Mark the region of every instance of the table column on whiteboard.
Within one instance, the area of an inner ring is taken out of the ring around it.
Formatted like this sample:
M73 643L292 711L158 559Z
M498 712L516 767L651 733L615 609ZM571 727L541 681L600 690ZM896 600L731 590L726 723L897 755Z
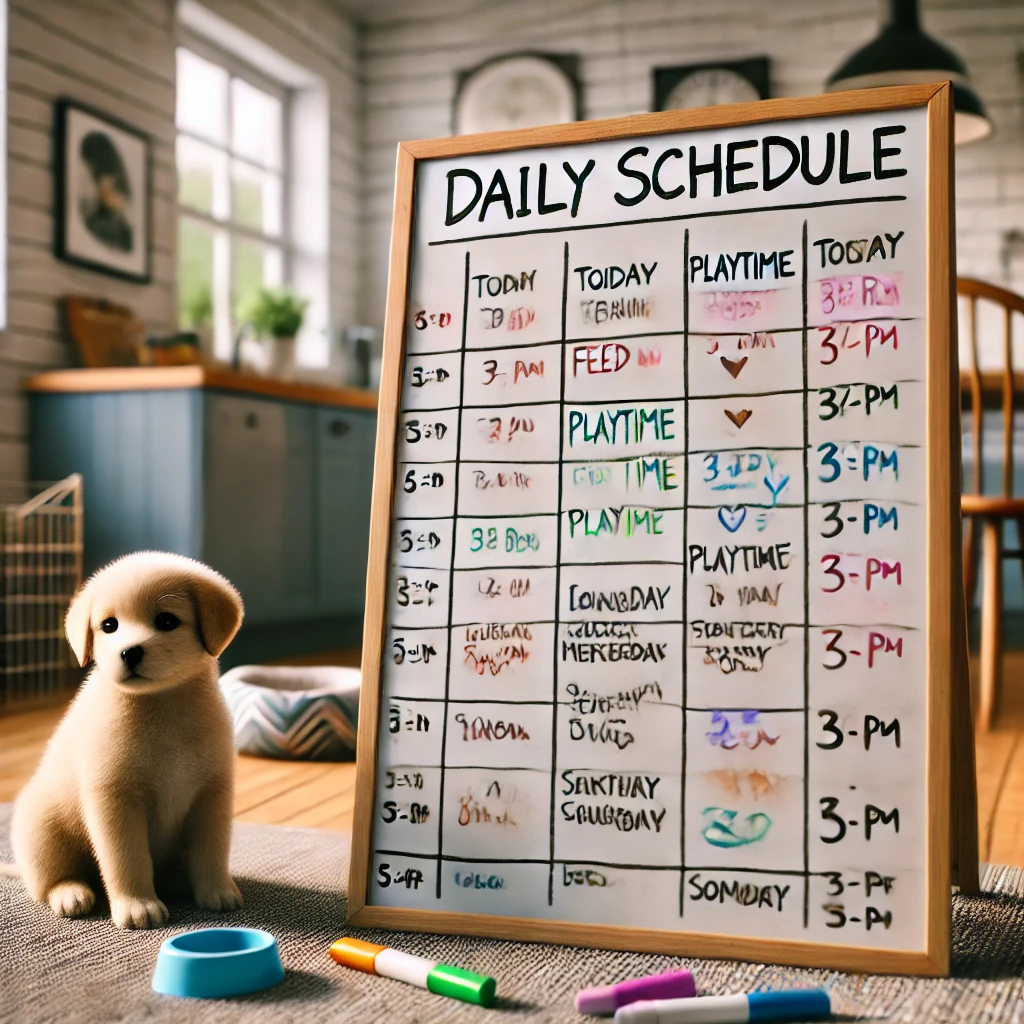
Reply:
M442 842L442 887L447 908L470 912L540 916L547 912L556 558L558 538L558 447L561 380L560 358L564 277L563 248L557 238L496 238L471 243L468 254L465 347L451 619L451 653L444 758L444 811Z
M387 613L388 628L384 648L377 793L373 832L374 859L370 869L374 903L429 907L438 896L445 708L449 652L449 621L455 512L465 278L465 254L446 251L421 262L411 283L403 382L398 425Z
M551 900L558 917L609 924L678 928L681 833L683 587L685 444L685 406L682 283L683 231L654 234L637 225L568 234L562 457L561 542L557 668L558 707L552 800L555 818Z
M815 940L893 947L924 944L926 879L916 841L928 831L925 809L926 720L926 622L927 508L908 496L926 494L926 248L921 211L907 208L919 198L870 206L826 209L810 214L809 352L811 636L810 679L811 732L809 788L811 893L810 918ZM924 192L907 184L908 196Z
M803 337L803 217L789 211L714 218L692 223L687 234L687 334L688 422L685 868L682 901L683 925L693 930L762 936L799 933L803 926L805 895L805 530L806 526Z

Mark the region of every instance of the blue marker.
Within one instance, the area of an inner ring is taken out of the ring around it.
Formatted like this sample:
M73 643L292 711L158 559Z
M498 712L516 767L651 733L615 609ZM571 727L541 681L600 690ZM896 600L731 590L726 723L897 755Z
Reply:
M828 1019L832 1014L828 992L820 989L803 989L732 995L636 1002L616 1010L614 1024L752 1024L760 1022L812 1021Z

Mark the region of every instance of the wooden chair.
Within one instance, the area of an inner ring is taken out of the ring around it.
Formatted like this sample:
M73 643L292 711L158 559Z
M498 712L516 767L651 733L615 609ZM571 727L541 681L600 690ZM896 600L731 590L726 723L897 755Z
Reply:
M964 522L964 576L968 605L973 602L978 580L978 531L975 523L980 524L983 577L979 687L977 722L982 731L990 730L997 709L1001 686L1003 643L1003 588L1002 563L1005 558L1020 559L1024 571L1024 498L1014 498L1013 430L1016 390L1013 370L1012 321L1014 313L1024 314L1024 296L976 279L958 278L957 294L965 299L970 338L971 365L961 371L969 383L973 477L970 493L962 493L961 505ZM984 448L984 399L998 390L1001 397L1003 464L1000 496L985 495ZM1000 371L983 373L979 366L978 323L978 300L993 304L1002 310L1003 333ZM1004 548L1004 522L1009 519L1017 522L1018 548Z

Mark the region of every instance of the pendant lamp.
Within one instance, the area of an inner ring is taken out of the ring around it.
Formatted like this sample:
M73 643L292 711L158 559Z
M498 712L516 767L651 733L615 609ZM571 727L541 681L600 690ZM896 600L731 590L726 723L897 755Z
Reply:
M955 117L955 143L959 145L984 139L992 132L992 126L980 98L971 84L964 64L954 52L923 32L921 28L917 0L889 0L890 20L875 39L849 57L827 81L827 92L952 80Z

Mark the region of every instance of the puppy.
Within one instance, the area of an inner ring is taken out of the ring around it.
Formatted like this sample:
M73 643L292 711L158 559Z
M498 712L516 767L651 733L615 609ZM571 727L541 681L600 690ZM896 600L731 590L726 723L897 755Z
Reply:
M217 911L238 908L243 899L227 870L233 807L235 751L230 713L219 691L217 659L238 630L243 616L242 598L227 580L200 562L168 553L142 552L123 557L96 573L78 590L65 619L67 637L79 663L94 665L48 744L37 771L17 798L11 830L16 863L33 899L47 902L56 916L86 915L94 905L98 879L107 891L113 923L122 928L147 928L165 923L168 911L154 890L154 869L178 866L184 858L196 906Z

